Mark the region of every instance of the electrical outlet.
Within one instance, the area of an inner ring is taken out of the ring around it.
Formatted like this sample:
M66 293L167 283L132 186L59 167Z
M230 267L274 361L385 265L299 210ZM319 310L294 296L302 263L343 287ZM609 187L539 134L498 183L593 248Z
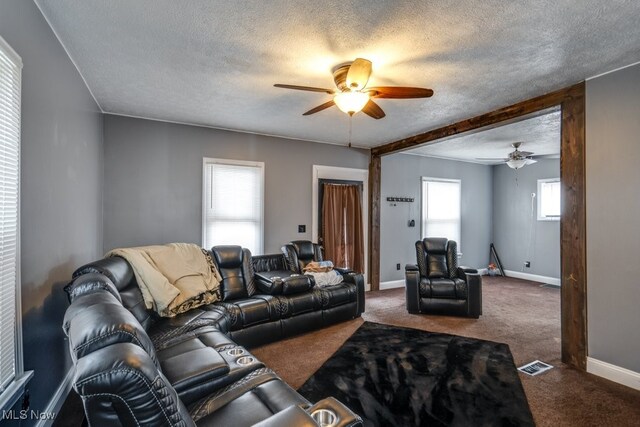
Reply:
M529 262L531 261L526 261L525 263L525 267L528 268L530 268L531 263Z
M401 264L399 263L396 264L396 269L399 270L401 269Z

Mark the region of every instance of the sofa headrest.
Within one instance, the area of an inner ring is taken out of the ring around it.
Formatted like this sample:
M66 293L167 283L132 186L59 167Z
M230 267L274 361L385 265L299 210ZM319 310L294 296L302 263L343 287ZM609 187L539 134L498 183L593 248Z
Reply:
M219 268L237 268L242 266L243 260L243 250L241 246L231 245L223 245L219 246L214 246L211 250L214 256L216 263Z
M64 324L69 326L67 330L72 357L77 360L104 347L123 342L137 344L148 353L152 360L157 363L154 347L148 335L140 323L130 311L125 308L109 293L104 291L79 297L72 303L65 315Z
M77 269L73 274L73 278L90 273L99 273L107 276L119 291L121 291L129 286L134 278L134 274L132 269L128 262L122 258L117 256L115 257L104 258L84 265Z
M116 298L118 302L122 303L121 297L117 289L111 280L105 275L98 273L87 273L74 278L69 284L65 286L64 290L68 294L70 302L72 302L80 296L96 292L106 291L112 294Z
M299 260L305 261L314 259L315 253L314 246L312 242L304 240L297 240L289 243L294 246Z
M429 253L438 254L436 253L445 254L447 251L448 238L425 238L423 241L425 248L426 252Z

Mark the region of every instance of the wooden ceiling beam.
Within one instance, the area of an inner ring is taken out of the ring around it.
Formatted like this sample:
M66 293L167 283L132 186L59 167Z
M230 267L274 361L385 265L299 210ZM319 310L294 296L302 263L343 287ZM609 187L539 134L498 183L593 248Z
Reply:
M432 141L481 128L498 124L546 109L556 107L566 101L583 96L584 90L584 81L575 85L531 99L524 101L484 114L446 126L372 148L371 156L383 156L413 148Z

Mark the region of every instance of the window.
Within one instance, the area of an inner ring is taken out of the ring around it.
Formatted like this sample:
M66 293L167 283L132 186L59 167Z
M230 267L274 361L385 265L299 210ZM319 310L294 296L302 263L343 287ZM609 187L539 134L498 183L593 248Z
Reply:
M429 237L444 237L457 242L459 252L461 247L461 181L430 178L422 177L422 222L421 226L422 238Z
M254 254L263 254L264 163L205 158L203 176L203 244L206 249L218 245L239 245L248 249Z
M538 220L541 221L560 220L561 211L560 178L553 178L551 179L541 179L537 181L537 191L538 197L537 204Z
M20 295L19 265L19 199L21 112L21 77L22 63L20 58L0 36L0 319L0 409L7 409L30 375L24 375L22 365Z

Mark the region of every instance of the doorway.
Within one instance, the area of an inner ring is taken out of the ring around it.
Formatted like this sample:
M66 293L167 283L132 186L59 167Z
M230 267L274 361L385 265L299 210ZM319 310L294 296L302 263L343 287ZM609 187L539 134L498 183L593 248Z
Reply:
M368 277L368 268L369 262L368 258L369 236L369 210L367 201L369 197L369 191L368 187L369 177L369 173L367 169L346 168L320 165L313 165L312 174L312 240L317 243L322 233L320 232L321 216L320 210L322 205L320 197L321 187L321 182L352 183L359 185L361 202L361 208L363 231L364 263L364 274L366 290L369 290Z
M559 106L561 113L561 143L560 166L562 209L560 222L561 234L561 296L562 362L581 370L586 370L587 342L587 324L586 311L587 307L586 246L586 216L585 201L586 197L585 154L585 82L508 106L456 123L373 148L371 152L371 196L369 200L372 225L380 222L380 201L381 157L446 137L489 126L494 126L550 108ZM370 244L372 288L377 290L379 286L380 242L379 227L372 227Z
M362 198L363 182L352 180L320 179L318 195L318 243L323 246L326 258L333 261L335 265L353 270L360 273L364 273L364 244L363 237L362 208L363 202Z

